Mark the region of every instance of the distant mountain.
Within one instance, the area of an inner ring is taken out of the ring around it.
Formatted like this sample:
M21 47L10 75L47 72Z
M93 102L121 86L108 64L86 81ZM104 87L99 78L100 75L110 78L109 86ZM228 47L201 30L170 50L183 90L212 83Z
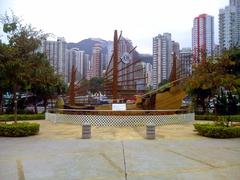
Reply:
M102 53L103 51L104 57L107 53L107 49L108 41L98 38L87 38L89 39L85 39L77 43L67 43L67 48L69 49L73 48L77 48L81 50L90 55L92 55L92 48L96 43L101 44L102 48ZM139 59L144 62L153 64L152 63L153 61L153 56L149 54L142 54L138 53L135 49L135 51L133 51L133 55L134 59Z
M149 54L139 54L139 59L144 62L146 63L150 63L153 64L153 56Z
M107 41L99 38L87 38L89 39L85 39L77 43L67 43L67 48L69 49L74 48L78 48L86 53L90 55L92 54L92 48L96 43L101 44L101 45L103 49L103 51L106 51L107 47Z

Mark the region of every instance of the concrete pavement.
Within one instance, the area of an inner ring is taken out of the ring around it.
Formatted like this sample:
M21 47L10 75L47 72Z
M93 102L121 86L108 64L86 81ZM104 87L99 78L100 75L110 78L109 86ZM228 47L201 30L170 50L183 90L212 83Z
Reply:
M90 139L84 140L80 138L48 138L41 135L37 136L18 138L10 138L0 137L0 179L3 180L49 180L54 179L63 180L67 179L94 180L148 180L171 179L201 179L211 180L240 179L240 138L230 139L215 139L196 136L196 138L159 138L155 140L135 139L114 140L100 139Z

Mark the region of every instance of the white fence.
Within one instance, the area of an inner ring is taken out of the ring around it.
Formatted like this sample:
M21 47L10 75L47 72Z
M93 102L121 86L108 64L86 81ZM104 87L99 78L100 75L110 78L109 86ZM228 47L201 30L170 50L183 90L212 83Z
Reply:
M180 124L189 123L194 121L194 113L177 114L165 115L148 115L150 114L142 115L121 115L121 112L116 115L111 115L112 110L111 112L110 110L110 115L106 115L96 114L93 113L100 112L102 111L88 110L83 114L75 114L51 113L47 112L45 116L47 120L48 120L55 123L63 123L78 124L82 125L84 123L88 123L92 125L93 126L144 126L147 124L152 123L156 125L157 126L173 124ZM158 111L150 111L153 112L160 112ZM129 111L125 111L123 112L127 112Z

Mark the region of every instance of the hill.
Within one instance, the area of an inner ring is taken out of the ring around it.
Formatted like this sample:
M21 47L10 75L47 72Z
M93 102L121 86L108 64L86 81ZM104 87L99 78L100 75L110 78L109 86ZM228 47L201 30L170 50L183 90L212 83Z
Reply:
M106 51L107 50L107 46L108 42L105 40L98 38L87 38L89 39L85 39L77 43L67 43L67 48L69 49L74 48L78 48L86 53L90 55L92 54L92 48L96 43L101 44L101 45L103 49L103 51Z
M108 41L104 40L100 38L87 38L89 39L85 39L77 43L67 43L67 48L69 49L73 48L77 48L83 51L91 56L92 54L92 49L95 44L100 44L102 48L103 57L105 57L107 53L107 51ZM152 60L153 56L148 54L141 54L134 50L133 55L134 59L139 59L143 62L147 63L151 63L152 65Z

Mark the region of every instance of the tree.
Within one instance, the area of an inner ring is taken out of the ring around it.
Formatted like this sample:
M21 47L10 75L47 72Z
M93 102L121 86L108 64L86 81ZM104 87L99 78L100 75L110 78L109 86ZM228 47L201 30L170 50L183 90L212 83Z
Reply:
M1 43L0 44L0 113L4 112L3 111L3 98L4 92L6 92L8 88L7 78L8 79L6 72L5 74L5 67L4 69L6 62L7 64L8 57L8 53L9 55L10 51L9 47Z
M80 82L80 95L84 95L88 94L89 86L89 81L85 78L83 78Z
M19 19L14 15L11 17L6 14L1 20L3 24L3 28L4 32L8 35L8 44L0 44L1 62L1 67L0 76L1 84L4 84L6 86L1 86L13 93L14 109L15 116L17 112L17 100L16 93L20 91L30 91L34 95L32 100L35 108L35 112L37 112L37 99L40 99L44 101L44 106L46 111L47 99L54 95L65 93L66 87L63 80L61 76L55 73L53 68L47 60L46 56L42 53L38 52L38 48L40 45L42 40L47 38L48 34L36 30L29 25L22 25ZM4 92L3 88L0 88L0 94Z
M37 56L33 59L32 66L35 67L30 70L31 76L31 86L29 90L32 92L35 98L33 103L35 108L35 113L37 113L37 100L43 100L44 107L44 111L46 111L47 101L49 98L52 99L52 95L56 95L63 94L66 92L66 86L61 76L54 73L54 69L53 68L50 64L45 55L41 53L36 53L35 56Z
M199 109L199 106L203 112L205 112L207 107L207 100L215 94L219 86L219 76L217 76L216 71L217 66L216 65L213 61L208 61L204 63L194 67L194 70L192 75L190 79L188 79L186 90L193 98L193 103L194 101L195 108Z
M92 79L91 77L89 84L89 88L90 92L94 94L99 92L103 93L104 88L103 87L103 83L104 79L101 77L93 77Z
M240 60L240 49L230 49L223 54L219 59L211 60L208 61L195 67L192 76L188 80L186 88L187 92L192 96L196 107L200 105L200 106L205 113L209 99L217 95L221 95L222 89L230 91L238 91L240 86L239 68ZM220 103L220 99L218 97L219 101Z
M3 68L4 73L7 77L8 84L13 94L14 110L15 117L14 119L15 123L17 119L16 113L17 115L17 99L16 94L18 90L22 87L26 86L31 76L30 77L29 69L32 69L30 61L34 58L34 54L41 42L41 39L46 36L42 32L34 30L31 26L27 25L23 26L15 15L12 14L12 18L6 14L4 18L1 20L3 24L3 30L7 35L9 44L7 46L9 50L7 54L3 54L6 60Z

